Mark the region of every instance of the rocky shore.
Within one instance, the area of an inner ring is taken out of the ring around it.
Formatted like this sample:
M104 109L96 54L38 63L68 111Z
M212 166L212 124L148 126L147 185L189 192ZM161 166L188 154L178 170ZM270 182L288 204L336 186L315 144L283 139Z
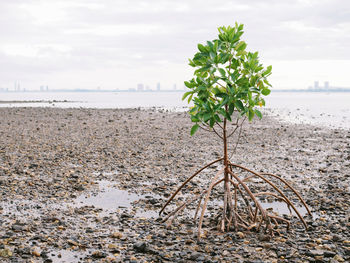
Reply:
M322 128L314 126L282 123L264 115L263 120L246 125L239 145L231 160L256 171L274 173L289 181L301 194L313 212L313 219L305 217L308 227L306 232L296 217L291 218L292 225L289 231L281 224L279 234L271 238L259 233L245 231L221 233L210 227L209 222L221 204L216 202L208 212L205 221L203 238L197 243L196 236L196 224L191 217L191 210L179 216L169 228L158 219L158 211L177 186L200 167L221 156L222 144L214 135L201 131L192 138L189 134L191 123L186 113L131 109L63 109L41 108L0 108L0 262L350 262L350 131ZM191 183L178 199L183 199L208 183L209 176L219 169L218 165L209 169Z

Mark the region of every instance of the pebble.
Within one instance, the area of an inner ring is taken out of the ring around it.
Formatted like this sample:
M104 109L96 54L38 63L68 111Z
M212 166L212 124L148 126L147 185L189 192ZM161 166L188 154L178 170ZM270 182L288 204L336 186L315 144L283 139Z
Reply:
M11 257L13 254L11 250L7 248L3 249L1 249L0 252L0 257L5 257L3 258Z
M191 138L189 131L192 125L186 113L129 109L121 110L26 108L0 108L0 195L2 199L0 206L0 261L16 259L29 262L41 259L45 262L54 262L68 258L83 262L105 261L118 262L189 262L278 262L346 262L350 261L349 239L349 219L347 212L349 207L350 155L349 131L281 123L267 116L260 122L248 123L232 161L257 171L274 173L291 182L305 199L314 213L314 219L306 218L309 230L305 232L294 216L289 232L282 223L279 232L273 237L263 232L258 233L240 228L237 232L221 233L216 231L215 224L208 222L220 211L221 202L208 208L203 225L203 238L198 242L196 238L196 224L189 208L167 229L158 216L159 209L170 195L181 182L202 165L221 156L221 142L201 131ZM107 182L115 188L123 190L126 197L135 194L135 199L118 207L106 208L119 200L111 198L105 203L97 202L88 205L85 200L92 200L112 188L100 187L102 182ZM210 176L220 168L219 164L206 171L185 188L180 199L199 192L199 188L207 184ZM220 187L216 187L210 198L219 198Z
M147 243L143 242L138 242L134 244L133 247L136 252L145 253L147 250Z

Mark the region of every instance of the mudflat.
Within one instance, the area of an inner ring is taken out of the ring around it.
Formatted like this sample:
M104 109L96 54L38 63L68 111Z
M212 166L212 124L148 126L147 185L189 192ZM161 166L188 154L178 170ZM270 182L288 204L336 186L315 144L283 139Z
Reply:
M300 193L313 212L313 218L304 215L308 226L307 232L296 217L284 214L292 223L289 231L281 222L278 233L272 237L244 229L223 233L216 231L212 223L220 205L220 189L213 193L213 203L205 216L203 238L197 243L196 236L196 223L193 219L193 209L185 210L168 228L158 217L158 212L177 186L202 166L222 156L222 143L211 133L200 131L194 136L190 136L191 121L185 112L168 112L151 109L147 110L131 109L65 109L43 108L0 108L0 262L26 262L30 260L41 262L185 262L348 262L350 258L350 130L330 129L307 125L297 125L280 122L268 116L245 125L240 142L230 161L257 171L277 174L292 184ZM205 187L221 165L215 165L204 172L188 185L173 204L177 204ZM230 147L235 148L235 141L231 140Z

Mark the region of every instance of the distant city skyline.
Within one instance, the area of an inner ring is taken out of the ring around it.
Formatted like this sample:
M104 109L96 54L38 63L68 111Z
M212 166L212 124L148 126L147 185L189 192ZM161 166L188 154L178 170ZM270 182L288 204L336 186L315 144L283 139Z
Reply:
M341 90L350 90L350 86L348 87L335 86L331 86L329 81L324 81L323 87L317 79L315 82L314 80L314 84L313 86L309 86L308 89L310 91L324 91Z

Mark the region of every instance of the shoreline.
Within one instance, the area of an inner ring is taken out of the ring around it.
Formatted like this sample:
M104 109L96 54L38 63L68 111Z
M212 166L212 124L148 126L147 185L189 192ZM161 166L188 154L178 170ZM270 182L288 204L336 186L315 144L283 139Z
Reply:
M36 103L69 103L75 102L76 101L60 100L11 100L7 101L3 100L0 100L0 104L19 104Z
M21 263L28 259L57 260L60 252L62 257L70 257L69 262L92 259L121 260L139 262L151 261L188 262L228 262L260 259L264 262L314 261L335 262L350 259L349 211L350 207L350 131L338 129L328 129L310 125L281 123L268 116L248 126L233 158L235 162L258 171L262 170L280 175L296 187L318 218L313 221L308 220L310 231L304 232L297 220L293 220L290 232L281 227L281 235L266 241L261 241L258 234L243 231L244 237L238 236L233 232L222 234L212 230L199 244L194 240L195 226L186 214L175 221L171 229L167 229L154 216L176 186L203 164L218 158L221 152L221 143L202 132L192 138L189 134L191 123L186 113L131 109L0 108L0 171L2 220L0 236L3 245L0 251L10 251L13 256L0 258L8 262L15 258ZM74 201L88 199L90 195L99 195L101 190L110 193L110 188L101 186L101 182L110 182L114 188L139 195L140 199L130 203L129 209L105 209L90 205L73 206ZM200 187L208 181L209 172L216 171L217 167L204 174L192 187ZM151 216L136 211L150 211Z

